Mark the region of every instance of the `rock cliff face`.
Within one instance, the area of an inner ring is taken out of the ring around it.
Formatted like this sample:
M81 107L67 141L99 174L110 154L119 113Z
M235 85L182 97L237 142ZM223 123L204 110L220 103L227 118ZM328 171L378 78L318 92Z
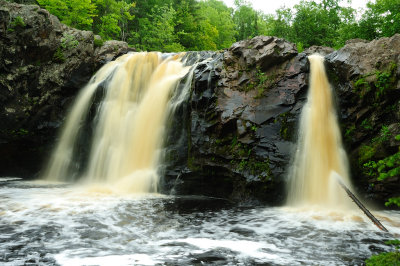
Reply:
M396 160L400 142L400 67L400 35L369 42L354 39L337 52L327 47L312 47L300 54L294 45L280 38L262 36L236 43L223 52L188 52L187 59L189 63L198 61L189 98L178 109L169 124L170 130L166 143L164 177L161 187L165 193L206 195L236 200L259 199L274 203L284 202L285 194L286 173L296 138L296 125L307 93L308 71L307 55L316 52L325 55L329 77L337 96L338 109L345 142L349 155L353 179L359 192L382 202L400 194L399 173L395 172L400 160ZM93 33L67 28L45 10L38 7L13 4L0 0L0 175L34 176L39 170L44 157L55 139L55 133L65 116L66 109L78 91L101 65L130 50L125 43L113 41L104 43L101 47L96 47ZM391 174L384 178L380 175L392 170Z
M176 143L167 155L168 159L175 158L167 171L167 191L171 188L177 193L201 194L225 197L238 200L250 199L255 197L273 202L281 202L284 198L284 183L286 167L290 159L297 117L305 98L307 63L305 54L298 55L294 45L284 40L273 37L260 36L253 39L236 43L224 53L200 54L204 58L211 55L212 60L200 64L196 69L193 90L187 112L183 111L186 133L181 134L180 143L184 143L185 150L176 155ZM182 116L178 115L180 121Z
M192 95L187 106L183 107L179 115L179 125L172 128L184 128L178 135L171 134L176 141L167 154L167 158L171 163L167 169L166 188L180 194L203 194L241 200L254 197L272 202L282 202L285 197L284 189L286 174L296 138L296 124L306 96L308 73L307 55L317 52L326 56L326 64L332 87L336 91L338 112L342 127L344 140L348 151L352 173L352 178L360 194L381 202L400 195L399 171L396 170L400 163L397 157L400 141L399 131L400 105L399 81L400 35L369 42L354 39L337 52L327 47L312 47L299 54L293 44L273 37L260 36L253 39L236 43L224 53L200 54L203 58L211 56L212 60L200 64L196 69ZM381 172L392 171L387 178L380 180L378 169L367 165L379 162L384 159L387 166Z
M94 43L94 36L92 32L73 29L61 24L57 18L35 5L21 5L7 2L0 0L0 147L0 176L13 175L31 177L40 170L44 156L49 152L50 146L54 141L56 131L64 119L66 110L79 89L87 83L94 72L104 63L130 50L126 43L113 41L104 43L103 47L96 47Z
M341 49L330 54L326 58L331 81L337 93L342 125L342 131L349 155L353 179L361 194L365 194L376 201L384 201L391 197L400 197L400 191L400 105L400 33L390 38L384 38L368 42L364 40L351 40Z

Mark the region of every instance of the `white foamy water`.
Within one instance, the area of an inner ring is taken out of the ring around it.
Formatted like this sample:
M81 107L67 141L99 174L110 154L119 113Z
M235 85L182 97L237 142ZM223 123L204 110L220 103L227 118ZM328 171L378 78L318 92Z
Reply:
M138 196L116 195L102 187L78 188L65 184L52 184L28 182L15 179L0 178L0 264L5 265L190 265L198 264L241 265L267 264L272 265L361 265L364 259L377 252L391 250L383 242L400 236L400 212L392 211L374 212L392 234L379 231L360 211L346 214L329 210L259 207L244 207L232 206L229 202L219 199L196 197L176 197L157 195Z

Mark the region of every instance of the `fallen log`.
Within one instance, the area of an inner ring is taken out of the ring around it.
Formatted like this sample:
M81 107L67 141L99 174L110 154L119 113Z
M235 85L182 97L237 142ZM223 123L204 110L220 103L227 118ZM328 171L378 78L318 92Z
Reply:
M353 201L364 213L377 227L383 231L388 232L389 232L380 222L373 214L369 211L345 185L340 178L341 177L337 174L335 174L335 176L337 180L340 185L345 191L348 195Z

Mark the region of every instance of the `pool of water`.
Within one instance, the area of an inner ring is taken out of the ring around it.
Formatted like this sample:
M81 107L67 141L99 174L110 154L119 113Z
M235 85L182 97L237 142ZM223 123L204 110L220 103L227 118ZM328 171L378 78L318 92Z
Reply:
M107 190L80 188L65 184L48 184L24 181L17 178L0 178L0 264L7 265L204 265L361 265L367 257L378 252L392 250L383 243L400 235L400 212L392 211L374 212L391 233L382 232L363 216L362 211L346 214L329 210L305 209L293 209L285 207L245 206L238 206L222 199L199 197L177 197L158 195L116 195Z

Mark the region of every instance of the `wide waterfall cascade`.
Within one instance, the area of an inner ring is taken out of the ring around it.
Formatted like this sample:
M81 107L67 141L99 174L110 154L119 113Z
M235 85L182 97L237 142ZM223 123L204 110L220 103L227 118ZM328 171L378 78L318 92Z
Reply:
M348 163L347 157L342 145L342 141L336 113L332 97L332 91L325 70L323 57L319 55L312 55L308 57L310 64L310 78L307 102L302 110L300 121L297 145L293 163L290 170L289 178L288 205L295 206L303 206L316 205L338 209L354 209L353 204L346 194L338 184L337 178L341 178L343 183L350 187Z
M137 193L156 192L158 180L157 168L159 164L165 124L170 112L177 106L173 101L182 101L182 94L186 94L191 82L185 82L185 87L180 92L176 89L180 80L188 74L190 67L184 65L181 61L182 55L162 56L159 52L127 54L103 66L79 95L67 118L58 143L54 151L44 175L44 179L55 181L69 182L76 178L75 161L80 134L85 133L82 124L86 123L93 107L96 96L102 88L104 97L96 109L92 124L93 132L91 138L90 150L81 180L91 184L104 183L108 184L118 191L126 193Z

